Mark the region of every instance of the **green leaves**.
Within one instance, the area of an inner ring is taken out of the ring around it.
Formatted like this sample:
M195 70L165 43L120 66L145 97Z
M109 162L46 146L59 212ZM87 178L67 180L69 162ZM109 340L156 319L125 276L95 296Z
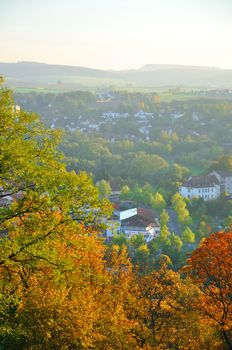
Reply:
M185 226L191 224L192 220L189 214L189 212L187 208L186 203L183 197L178 193L176 193L172 198L172 204L173 208L176 212L178 216L178 219L181 224Z
M0 195L2 204L0 212L0 218L1 230L6 232L10 240L5 239L1 247L0 256L0 262L4 265L10 259L15 261L19 259L21 261L26 259L26 255L30 255L27 249L35 245L37 250L42 249L43 241L53 235L60 235L65 228L72 224L74 218L78 223L86 223L90 226L96 226L96 218L102 215L106 215L110 212L110 208L106 201L100 203L98 193L90 177L84 172L77 174L66 170L65 165L62 161L62 156L56 149L61 136L59 131L52 131L47 129L41 124L37 115L15 110L13 100L10 92L3 89L0 93ZM11 196L13 203L6 203L5 197Z

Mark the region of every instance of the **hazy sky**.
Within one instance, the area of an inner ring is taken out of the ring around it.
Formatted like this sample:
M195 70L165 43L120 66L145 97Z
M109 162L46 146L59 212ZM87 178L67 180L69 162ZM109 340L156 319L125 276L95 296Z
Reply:
M0 0L0 62L33 61L84 66L109 69L119 69L136 68L149 63L166 63L217 66L224 68L232 68L232 0Z

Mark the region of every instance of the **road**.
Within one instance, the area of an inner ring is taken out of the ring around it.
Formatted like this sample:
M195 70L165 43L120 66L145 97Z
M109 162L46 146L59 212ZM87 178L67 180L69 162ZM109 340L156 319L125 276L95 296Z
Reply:
M168 221L168 226L170 233L173 232L177 235L181 236L181 232L179 227L177 215L175 211L173 209L169 208L167 209L166 210L170 218L169 223Z

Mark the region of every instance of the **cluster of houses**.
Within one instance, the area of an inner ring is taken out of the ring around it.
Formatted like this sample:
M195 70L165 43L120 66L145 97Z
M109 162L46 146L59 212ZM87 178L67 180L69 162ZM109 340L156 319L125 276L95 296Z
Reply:
M125 119L129 117L130 116L129 113L125 112L127 113L122 113L107 111L109 112L105 112L101 115L100 119L101 118L105 120L124 119Z
M232 173L228 172L218 171L214 171L208 175L202 176L190 176L185 183L182 184L179 188L179 192L183 197L191 199L196 198L201 198L205 201L216 199L220 197L221 193L226 192L230 197L232 194Z
M212 96L216 95L223 96L228 95L232 95L232 90L230 89L209 89L205 90L202 90L200 93L203 95L211 95L209 96L214 95Z
M105 130L104 126L112 126L116 125L118 121L127 119L132 117L136 125L141 138L149 141L149 140L152 135L152 128L154 124L153 120L159 118L166 118L167 124L165 128L170 126L177 122L185 116L185 113L178 111L173 111L171 112L164 109L157 113L158 114L146 112L143 110L133 114L126 112L118 112L106 111L94 117L79 116L71 121L69 119L67 116L63 117L63 121L54 118L51 123L51 128L55 128L63 124L64 128L71 132L78 130L86 134L96 133L94 132L105 134ZM208 124L199 114L198 112L192 112L192 119L196 124L196 130L189 131L190 135L196 136L198 137L206 135L206 128ZM128 134L126 138L132 140L138 137L138 135L134 135Z
M69 123L65 123L65 127L68 131L73 132L77 130L82 131L80 132L86 133L101 132L102 126L107 125L115 125L118 120L126 119L132 116L126 112L121 113L117 112L108 111L103 113L94 119L94 121L88 119L80 115L75 121L69 121ZM140 132L141 136L148 137L149 133L149 129L152 127L150 123L151 119L155 118L154 113L143 112L145 111L141 110L133 115L138 126L138 131ZM54 118L50 126L53 130L54 129L59 118ZM67 115L62 119L67 120Z
M146 242L148 242L160 235L160 225L157 216L152 209L138 208L131 208L123 211L118 203L110 220L107 221L106 238L107 242L113 239L114 234L123 233L127 239L131 239L135 235L142 234ZM190 176L185 183L182 184L179 188L179 192L183 197L191 199L196 198L201 198L205 201L216 199L224 192L231 196L232 196L232 173L223 171L213 171L212 173L202 176ZM119 193L113 190L111 202L115 202L118 198Z
M123 133L123 138L133 141L137 139L146 140L148 141L154 138L155 120L162 118L164 124L162 125L163 131L165 131L170 128L178 128L178 135L186 136L186 133L194 137L207 137L209 129L217 123L217 120L204 115L204 113L196 110L191 112L187 112L178 107L172 109L160 106L159 110L153 113L142 110L133 113L127 110L123 112L115 111L117 104L109 104L108 102L115 98L114 96L109 93L103 93L98 95L98 102L101 101L104 108L95 111L95 116L91 111L91 115L84 115L76 116L74 115L54 117L50 124L50 128L64 128L70 132L74 132L77 130L85 134L99 133L110 140L115 141L112 129L122 120L133 119L133 123L135 127L130 130L127 134ZM181 122L185 117L187 118L189 123L191 123L191 127L184 127ZM49 103L48 108L53 107ZM58 114L59 109L55 110ZM133 132L137 127L137 131ZM157 124L161 127L159 123Z
M107 111L96 117L92 120L91 118L80 116L74 120L67 122L65 122L69 118L66 116L63 117L64 126L68 131L73 132L78 130L84 133L90 133L97 132L101 133L102 126L107 125L114 125L120 120L129 118L133 117L136 123L138 128L138 132L140 133L142 138L149 140L149 136L152 126L152 119L162 117L166 115L167 111L163 111L163 112L156 115L154 113L146 112L143 109L138 112L133 114L126 112L117 112ZM169 117L172 121L183 117L185 113L175 111L170 113ZM58 118L54 118L51 123L50 128L56 128L56 125L59 126L61 122ZM129 138L134 135L128 135L128 139Z
M133 203L126 202L128 203L119 202L120 189L115 187L112 192L110 199L114 204L115 208L114 212L110 219L107 219L106 224L105 237L107 241L111 241L114 235L119 233L123 233L127 239L131 239L134 235L142 234L146 242L149 242L159 236L161 228L156 213L151 209L133 207ZM219 197L221 193L225 192L232 196L232 173L219 171L214 171L206 176L192 176L187 179L188 180L179 187L179 192L183 197L191 199L196 198L201 198L205 201L213 200ZM0 201L0 206L8 206L14 200L14 196L5 196ZM19 192L16 196L22 196ZM3 189L1 191L4 195Z

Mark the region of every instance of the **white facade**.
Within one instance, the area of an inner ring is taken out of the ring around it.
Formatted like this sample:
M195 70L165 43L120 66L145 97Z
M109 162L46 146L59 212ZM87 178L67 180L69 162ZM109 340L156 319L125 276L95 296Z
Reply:
M172 115L170 115L172 119L176 120L177 119L182 118L184 115L184 113L174 112L172 113L170 114Z
M183 197L191 199L196 198L203 198L205 202L206 201L218 198L220 195L220 185L214 185L216 186L206 187L192 187L180 186L179 191L179 192L181 195Z
M146 242L148 242L160 235L160 227L158 226L154 226L150 225L152 226L142 227L135 227L125 226L122 230L125 235L127 239L131 239L132 237L136 235L141 234L143 235Z
M142 110L141 109L138 113L134 114L134 117L139 119L146 120L148 116L149 117L153 117L155 115L152 113L145 112Z
M205 201L212 200L217 198L220 197L221 189L219 178L214 174L213 173L205 176L191 176L183 185L179 187L179 192L182 196L182 197L191 199L194 198L201 198Z

